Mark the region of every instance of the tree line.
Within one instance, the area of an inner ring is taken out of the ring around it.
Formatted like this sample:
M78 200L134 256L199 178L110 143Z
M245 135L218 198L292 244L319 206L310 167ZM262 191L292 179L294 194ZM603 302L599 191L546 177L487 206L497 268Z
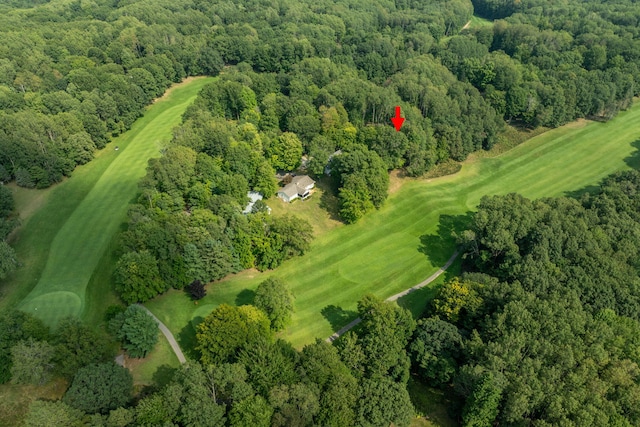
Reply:
M630 171L607 177L596 194L586 194L578 200L565 197L532 201L515 194L482 198L471 227L459 236L466 253L466 273L460 278L446 283L429 306L409 347L418 373L427 384L453 390L461 400L460 406L454 409L464 426L505 425L556 425L579 426L606 425L633 426L640 422L636 402L640 392L639 361L636 350L640 330L638 276L640 220L637 207L640 200L640 171Z
M11 190L0 182L0 280L5 278L17 268L19 264L14 250L7 242L7 238L13 229L19 224L19 220L15 211L15 202Z
M345 10L330 2L282 2L281 8L238 1L232 5L184 0L170 5L139 1L120 6L101 0L88 5L45 4L22 10L20 2L5 5L0 26L5 43L0 50L0 179L28 187L45 187L71 174L76 165L87 162L112 137L128 129L150 101L185 76L201 74L217 75L225 64L239 67L222 89L209 89L203 100L212 117L254 124L262 134L271 134L265 141L265 159L275 169L294 169L300 150L310 159L309 170L319 174L334 151L364 146L382 159L386 169L404 168L409 175L421 175L439 162L464 159L470 152L494 146L506 121L532 127L557 126L579 117L608 118L627 106L638 92L638 60L633 3L622 1L603 6L596 2L575 2L571 8L557 7L546 1L508 2L450 0L435 4L352 1ZM343 220L352 223L384 200L381 166L377 172L337 179ZM487 16L506 19L489 26L459 33L474 10ZM401 105L407 121L401 133L392 130L388 121L396 105ZM254 171L237 170L249 181L255 180ZM263 161L260 170L264 176L269 168ZM43 25L24 26L27 21ZM502 10L500 17L489 10Z
M76 410L93 413L102 411L114 405L119 406L127 404L131 399L133 380L128 370L115 364L113 360L119 345L125 350L130 357L137 358L146 356L156 344L159 333L157 323L141 307L134 305L124 308L120 306L110 307L106 321L109 333L95 330L83 324L76 318L65 318L52 330L39 319L29 314L15 310L6 310L0 316L0 383L43 385L56 376L71 383L63 398L63 402ZM58 424L45 418L38 422L60 425L73 425L62 421ZM59 407L64 403L60 402L53 406Z
M274 334L286 325L294 308L294 299L284 283L277 279L269 279L258 286L253 304L236 307L223 304L211 312L197 327L196 360L190 360L175 370L165 383L133 400L130 375L126 369L104 361L103 354L112 355L103 339L98 347L88 345L100 337L74 320L62 321L50 341L60 343L54 352L64 352L64 365L72 375L71 385L60 402L34 401L25 416L25 425L31 427L50 425L137 426L177 425L186 426L227 426L387 425L408 426L413 414L413 407L406 388L410 373L410 361L406 348L416 324L409 312L372 296L366 296L357 304L363 323L356 333L351 332L337 346L318 340L299 351ZM109 327L119 338L125 329L131 339L122 343L132 357L138 357L130 346L146 341L142 337L149 336L144 325L150 318L136 305L125 310L109 310ZM19 324L22 336L11 336L9 341L16 342L11 351L34 342L46 347L47 328L29 314L13 312L0 318L0 322ZM49 368L43 352L27 362L13 358L12 382L24 382L17 375L27 363L30 377ZM150 331L157 336L157 326Z
M362 142L384 159L388 169L403 167L414 176L449 158L461 161L471 151L492 147L506 121L532 126L557 126L579 117L611 117L637 94L638 68L635 8L631 2L574 2L569 9L545 1L507 2L451 0L434 4L405 1L396 3L352 1L345 10L330 2L282 2L281 8L238 1L232 5L184 0L170 5L139 1L120 6L101 0L89 6L46 4L24 10L5 6L1 28L5 43L0 50L0 179L17 181L19 185L45 187L71 173L76 165L86 162L110 137L125 131L142 112L142 108L171 84L189 75L216 75L224 65L239 65L250 77L258 104L268 95L266 103L278 104L279 129L297 134L307 150L320 157L354 135L333 136L334 142L314 138L323 136L320 110L342 106ZM475 9L483 15L504 19L491 26L458 33ZM407 121L404 131L395 135L387 127L395 105L402 105ZM240 103L223 112L233 120L250 119L239 115ZM262 125L273 130L273 113ZM484 10L502 10L500 17ZM25 26L24 22L38 22L39 26Z

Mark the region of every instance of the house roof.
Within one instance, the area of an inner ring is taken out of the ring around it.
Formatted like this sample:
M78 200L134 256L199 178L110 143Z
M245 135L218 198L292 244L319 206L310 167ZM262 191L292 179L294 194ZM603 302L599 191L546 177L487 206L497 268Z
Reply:
M293 177L291 183L303 188L305 188L311 185L313 185L316 183L307 175L301 175Z
M288 184L277 192L285 194L288 198L291 198L297 195L298 195L298 187L295 183L292 183Z
M263 196L258 192L250 191L247 193L247 196L250 200L248 204L245 207L242 213L245 214L251 213L253 206L257 200L263 200Z
M308 193L308 188L313 186L316 183L309 176L305 175L301 175L293 177L291 182L279 190L278 194L286 195L288 199L295 198L296 195L302 197Z
M258 192L253 191L249 191L247 194L247 196L250 200L253 204L254 203L259 200L262 200L263 198L262 194L261 194Z

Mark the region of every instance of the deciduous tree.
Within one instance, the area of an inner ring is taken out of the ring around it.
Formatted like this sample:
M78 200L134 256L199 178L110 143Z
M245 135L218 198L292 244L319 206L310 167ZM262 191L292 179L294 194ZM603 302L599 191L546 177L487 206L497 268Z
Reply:
M269 278L260 284L256 290L254 302L255 306L265 312L271 323L271 328L275 331L282 330L290 322L293 311L293 296L284 282L276 278Z
M201 355L202 364L212 364L235 361L238 355L238 350L244 346L262 337L271 337L269 320L265 313L253 306L247 305L239 307L222 304L212 312L196 327L197 348Z
M276 139L271 141L268 150L270 157L271 164L277 169L292 171L300 165L301 159L303 152L302 144L296 134L289 132L285 132Z
M112 341L103 333L99 333L82 324L78 319L71 317L67 317L59 322L53 338L55 346L55 359L57 366L57 371L62 375L71 379L78 369L89 364L105 362L115 355L112 346Z
M409 311L400 307L393 303L388 303L372 295L367 295L358 302L358 311L362 320L362 326L359 333L359 342L366 358L365 373L368 377L389 375L396 380L406 382L408 378L409 360L405 348L415 328L416 323Z
M87 413L107 413L111 410L127 405L131 399L133 384L132 377L128 370L112 362L101 364L92 364L79 369L74 378L70 387L64 395L63 400L68 405Z
M269 427L272 425L271 421L274 410L272 406L260 395L254 395L234 404L231 409L229 415L230 424L235 426L258 427Z
M444 385L450 382L457 371L459 360L462 354L463 339L459 332L457 327L436 317L418 321L414 337L409 347L412 359L417 366L420 374L424 380L435 385Z
M411 420L414 409L405 385L401 383L394 382L387 378L372 378L363 380L360 387L360 397L358 401L357 414L357 423L360 425L370 425L380 426L392 424L400 427L409 425Z
M11 377L12 358L11 353L11 348L21 341L27 341L30 339L37 341L46 341L49 337L49 330L40 319L21 311L13 310L6 310L0 313L0 383L8 382Z
M45 383L50 379L54 366L53 360L54 356L54 347L47 342L43 341L36 341L31 338L25 341L20 341L11 348L12 365L11 366L11 379L12 383L21 384L36 384L41 385Z
M166 287L162 281L158 269L157 261L149 251L144 250L139 252L127 252L117 262L114 274L116 289L122 299L127 303L144 302L165 291Z
M110 321L109 326L117 338L121 341L123 346L131 357L138 358L145 357L154 347L158 340L158 324L143 308L137 305L131 305L123 312L117 315Z

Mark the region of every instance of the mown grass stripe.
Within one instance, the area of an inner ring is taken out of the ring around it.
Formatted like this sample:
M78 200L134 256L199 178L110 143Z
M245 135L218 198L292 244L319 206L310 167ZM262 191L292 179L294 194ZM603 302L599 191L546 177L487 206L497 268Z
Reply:
M239 304L250 302L252 290L267 277L278 276L288 283L297 298L292 325L281 335L298 347L335 332L355 316L356 303L365 293L373 293L385 298L419 283L443 265L454 251L455 242L450 229L462 228L467 213L475 209L482 196L518 192L532 198L560 195L596 184L607 175L639 163L640 103L606 123L576 123L544 133L497 157L481 159L464 164L460 172L454 175L430 180L408 180L385 204L380 210L367 216L359 224L338 227L317 239L305 256L288 261L273 272L258 273L254 271L242 273L210 286L209 293L197 309L184 293L173 291L147 304L177 336L185 328L192 328L192 318L202 316L221 303ZM432 297L433 289L428 287L400 299L398 303L419 312L428 298ZM451 267L448 275L454 274L460 262ZM445 279L443 274L431 287Z
M107 149L113 149L117 144L120 148L107 167L97 167L93 173L94 184L65 220L48 248L48 257L41 276L36 285L20 305L20 309L33 313L52 326L65 315L81 315L84 309L86 288L101 258L121 223L125 220L128 207L138 191L138 182L145 172L149 158L160 156L160 148L170 140L173 127L180 123L181 115L192 102L203 85L212 80L207 78L200 78L174 88L168 97L150 106L143 117L134 123L132 129L114 140ZM74 293L75 298L58 298L61 293ZM59 186L73 185L75 176ZM45 207L45 212L55 217L57 213ZM103 283L99 286L110 286L110 283ZM57 191L52 198L57 196Z

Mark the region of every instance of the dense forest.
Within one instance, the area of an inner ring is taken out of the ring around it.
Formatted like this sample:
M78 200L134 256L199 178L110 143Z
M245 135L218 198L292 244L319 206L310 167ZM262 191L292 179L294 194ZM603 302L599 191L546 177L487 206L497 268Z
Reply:
M442 288L423 324L425 335L421 345L415 348L422 374L426 379L438 381L443 371L449 371L457 392L464 396L466 404L462 413L464 425L572 425L633 426L640 422L637 402L640 395L637 346L639 336L640 268L640 172L632 171L608 177L596 195L586 195L580 200L562 198L531 201L517 195L484 198L474 216L473 227L462 236L472 273Z
M320 160L343 143L344 135L326 134L322 109L345 110L349 122L348 135L382 156L388 169L402 167L417 176L447 158L462 160L469 152L494 145L505 120L531 126L556 126L584 116L611 117L638 93L637 12L631 2L573 2L570 9L547 1L450 1L429 3L376 1L312 2L305 1L210 3L194 1L162 2L139 1L117 6L108 1L56 3L16 11L5 4L0 26L4 42L0 54L0 180L16 180L19 185L45 187L70 174L75 166L90 160L95 149L103 146L109 137L127 129L152 99L186 75L217 74L224 65L241 64L245 77L240 83L254 90L257 105L243 105L237 98L230 109L214 111L213 115L256 124L263 130L297 133L307 154ZM475 9L487 16L501 18L519 11L494 25L459 33ZM391 133L388 121L395 105L401 105L408 123L400 134ZM288 166L275 161L274 168Z
M0 279L4 279L6 276L14 271L18 265L18 263L15 252L12 247L8 244L6 240L10 233L17 225L19 221L15 212L15 204L12 192L5 185L0 185Z
M180 367L167 383L132 402L131 381L125 370L105 361L113 354L109 343L119 339L128 351L142 351L149 343L141 332L146 315L135 307L109 310L111 338L100 336L70 319L52 333L37 320L15 311L1 316L3 378L18 382L38 382L55 372L74 378L62 402L34 402L26 418L28 426L42 426L54 419L57 425L209 425L296 426L319 425L408 426L413 409L406 387L411 375L452 395L451 414L465 426L505 425L632 426L640 422L637 402L640 395L639 341L640 265L640 172L632 171L609 176L597 193L584 195L580 200L565 197L531 201L515 194L483 198L470 228L459 237L466 255L467 273L444 284L417 322L407 310L366 295L358 304L361 326L331 344L319 340L298 351L274 334L286 324L292 309L292 297L282 282L270 279L259 286L253 304L236 307L221 304L197 326L196 359ZM99 371L99 379L90 376Z
M91 160L96 150L129 128L151 102L175 82L194 75L217 75L183 116L161 158L150 161L137 201L131 206L114 277L117 293L126 304L148 300L172 287L190 287L194 296L202 294L202 284L248 268L271 269L309 249L312 226L299 218L270 216L260 204L250 215L241 214L250 189L270 198L278 189L275 173L303 168L316 178L330 168L341 219L350 224L385 203L389 170L399 169L418 177L442 162L464 160L471 152L491 148L502 139L508 126L555 127L581 117L606 120L627 107L640 92L640 9L633 1L467 0L420 1L305 0L210 2L195 0L30 2L13 0L0 5L0 182L43 189L71 175L75 167ZM516 195L483 198L468 230L458 236L465 253L465 275L445 284L417 322L407 310L366 295L357 305L362 324L332 344L319 341L297 350L276 335L290 317L291 296L281 281L263 282L252 305L218 307L199 324L192 360L175 371L171 379L134 396L130 373L112 362L119 345L133 357L143 357L156 343L158 328L138 306L110 309L102 333L69 318L52 330L24 312L0 313L0 382L41 384L58 375L71 384L61 401L34 401L25 420L27 426L67 425L294 426L319 425L408 426L414 411L406 386L412 376L452 397L451 416L465 426L630 426L639 424L640 172L611 175L594 194L532 201ZM0 280L19 265L6 239L18 223L10 190L0 184ZM496 21L491 25L462 30L474 13ZM388 121L398 104L407 120L400 133Z

